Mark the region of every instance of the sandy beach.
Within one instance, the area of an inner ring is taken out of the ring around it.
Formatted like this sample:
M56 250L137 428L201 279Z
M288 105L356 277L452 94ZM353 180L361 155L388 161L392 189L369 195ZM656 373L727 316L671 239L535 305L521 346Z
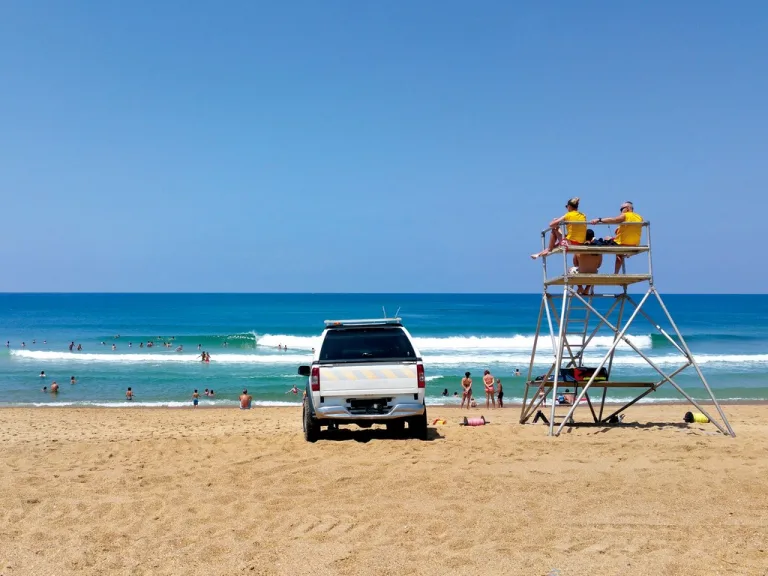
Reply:
M391 439L380 429L349 431L311 445L302 440L299 408L233 409L182 409L14 408L0 410L0 480L7 491L0 503L0 573L4 575L120 574L557 574L561 576L592 574L768 574L768 405L733 405L725 407L738 437L724 437L710 425L683 425L684 406L639 406L629 410L626 425L610 428L574 427L557 439L547 438L543 425L518 425L519 407L493 411L474 410L492 421L487 427L467 428L459 425L462 415L457 408L432 407L429 418L446 417L448 424L430 428L430 441Z

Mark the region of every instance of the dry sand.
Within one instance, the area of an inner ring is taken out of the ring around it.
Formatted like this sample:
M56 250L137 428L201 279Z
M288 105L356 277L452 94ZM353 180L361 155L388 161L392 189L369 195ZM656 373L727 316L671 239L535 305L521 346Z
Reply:
M443 415L449 424L430 428L430 441L390 439L382 430L343 432L334 439L308 444L302 439L299 408L237 409L0 409L0 479L5 492L0 500L0 571L1 575L126 574L433 574L615 575L768 574L768 406L726 406L738 437L720 436L711 425L682 425L683 406L646 406L629 409L627 426L608 428L576 428L557 439L547 438L543 425L517 425L518 407L472 413L487 415L490 426L462 428L458 408L430 408L430 420Z

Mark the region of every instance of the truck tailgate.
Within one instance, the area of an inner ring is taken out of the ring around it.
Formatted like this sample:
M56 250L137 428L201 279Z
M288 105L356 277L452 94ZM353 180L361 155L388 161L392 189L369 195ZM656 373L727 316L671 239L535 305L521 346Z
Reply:
M357 397L408 394L418 393L417 368L415 363L334 365L320 367L320 394L324 396L353 396Z

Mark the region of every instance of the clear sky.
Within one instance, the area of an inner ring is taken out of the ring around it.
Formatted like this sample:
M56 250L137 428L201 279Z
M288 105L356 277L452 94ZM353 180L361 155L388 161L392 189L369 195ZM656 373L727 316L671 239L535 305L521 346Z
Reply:
M577 194L588 217L615 215L626 198L653 224L657 284L663 292L767 292L765 203L768 189L768 3L760 1L592 2L286 0L281 2L11 0L0 3L0 193L2 224L0 291L203 291L540 292L541 268L527 257L540 246L539 231Z

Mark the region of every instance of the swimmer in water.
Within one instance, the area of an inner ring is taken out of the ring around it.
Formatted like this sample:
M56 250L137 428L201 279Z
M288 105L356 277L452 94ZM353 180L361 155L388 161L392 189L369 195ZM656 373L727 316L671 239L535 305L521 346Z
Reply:
M78 344L77 349L77 351L82 351L82 345L80 344Z
M131 401L133 398L133 392L131 387L128 387L125 396L126 396L126 400Z
M291 393L296 394L296 396L299 392L299 390L297 387L295 383L293 386L286 394Z
M197 408L196 407L198 406L199 398L199 394L197 389L195 389L192 396L193 398L193 407Z
M55 394L58 393L59 387L59 386L55 380L53 383L52 381L51 389L50 387L51 392Z
M40 374L40 378L45 378L46 376L44 371L41 371Z
M77 381L76 380L75 376L71 376L70 383L72 384L76 384Z
M115 351L116 349L116 345L114 344L112 344L112 350Z

